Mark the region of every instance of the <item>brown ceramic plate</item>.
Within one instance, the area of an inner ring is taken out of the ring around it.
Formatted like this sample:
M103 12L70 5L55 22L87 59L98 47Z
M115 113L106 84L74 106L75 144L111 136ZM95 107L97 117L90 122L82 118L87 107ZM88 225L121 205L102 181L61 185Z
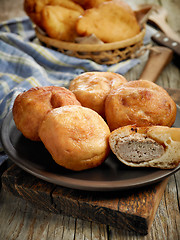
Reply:
M32 174L39 178L52 183L69 188L94 191L111 191L135 188L151 184L159 181L171 175L180 169L180 165L172 170L163 170L151 168L134 168L126 166L119 162L113 154L110 155L102 165L96 168L79 172L75 172L62 168L53 161L50 155L41 142L34 142L27 139L18 131L13 121L12 112L10 112L6 117L2 125L1 138L4 149L11 160L20 167L31 174ZM174 127L180 127L180 108L178 108L176 120Z

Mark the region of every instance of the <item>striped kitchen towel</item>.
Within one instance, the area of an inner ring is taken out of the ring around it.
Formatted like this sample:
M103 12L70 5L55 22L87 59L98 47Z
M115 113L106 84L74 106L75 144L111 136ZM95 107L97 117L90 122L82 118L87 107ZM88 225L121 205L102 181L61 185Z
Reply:
M12 107L15 98L19 93L32 87L52 85L68 87L70 80L82 73L88 71L110 71L119 73L123 75L130 69L140 62L140 59L127 60L110 66L104 65L100 65L92 61L68 56L40 45L35 39L35 32L32 23L28 17L24 17L22 18L17 18L0 24L0 126L7 113ZM147 43L150 39L150 35L146 34L145 40Z

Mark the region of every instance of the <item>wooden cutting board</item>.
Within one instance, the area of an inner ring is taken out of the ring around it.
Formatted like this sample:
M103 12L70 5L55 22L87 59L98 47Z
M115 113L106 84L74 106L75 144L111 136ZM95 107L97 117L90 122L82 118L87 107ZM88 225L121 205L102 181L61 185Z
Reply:
M124 228L144 235L147 234L153 220L160 201L165 189L168 179L165 180L157 184L143 188L125 191L113 192L91 192L69 189L52 184L39 179L27 173L17 166L13 164L2 176L2 186L4 190L9 191L18 197L25 199L30 202L35 206L41 209L58 214L62 214L73 217L105 224L118 228Z
M9 192L30 202L35 206L44 210L47 211L58 214L62 214L73 217L105 224L117 228L123 228L143 235L147 235L151 226L161 199L167 184L168 180L167 178L161 182L141 188L128 190L129 191L105 192L91 192L71 189L62 187L46 182L31 175L24 171L16 165L13 165L5 171L2 176L2 186L4 190ZM180 104L180 90L166 89L170 94L177 104Z

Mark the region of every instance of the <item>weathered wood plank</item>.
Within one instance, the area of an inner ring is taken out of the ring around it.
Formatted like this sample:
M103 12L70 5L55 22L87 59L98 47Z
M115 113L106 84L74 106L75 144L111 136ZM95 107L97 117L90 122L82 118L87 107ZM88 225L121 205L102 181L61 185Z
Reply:
M179 209L180 191L180 171L171 177L169 183L158 209L151 229L148 235L144 237L138 235L127 231L103 225L88 222L55 214L50 214L44 211L38 210L22 199L0 192L0 239L7 240L24 240L28 239L37 240L41 239L42 240L73 239L68 237L66 239L66 234L70 231L74 237L75 240L80 239L79 236L87 240L97 239L122 240L128 239L129 240L163 240L171 240L180 239L179 227L179 220L178 216L180 215ZM180 33L180 27L179 23L180 13L180 0L131 0L132 2L136 2L137 4L146 2L151 3L157 3L163 5L168 11L168 21L172 28ZM23 0L0 0L0 21L2 21L24 15L22 8L22 4ZM173 64L169 64L164 70L156 83L164 87L180 88L180 71ZM143 69L142 65L138 65L126 74L130 80L138 79L138 77ZM84 225L80 228L81 223ZM76 223L78 227L76 229Z
M61 214L78 218L108 225L118 228L124 228L143 234L147 234L152 222L163 193L167 184L167 179L157 184L154 184L150 186L121 192L111 192L111 194L104 192L101 193L97 192L89 192L70 189L54 185L41 180L25 172L15 165L12 165L2 176L2 182L3 188L11 192L16 196L18 196L28 201L37 207L46 211Z
M162 199L159 207L152 227L150 233L146 237L142 237L137 234L125 231L126 230L111 227L107 227L104 225L100 225L95 223L91 223L86 221L78 220L60 215L54 214L48 214L47 212L36 209L32 205L21 199L1 192L0 199L1 206L0 211L0 219L1 223L0 228L0 235L1 239L18 239L16 240L25 239L46 239L50 240L63 239L74 239L72 238L65 238L67 233L69 237L69 231L76 236L82 236L85 238L74 238L77 239L109 239L113 240L126 239L147 239L145 240L154 239L160 240L162 239L176 239L177 233L175 236L175 232L168 238L166 236L166 232L167 224L170 231L175 230L173 225L174 224L170 225L170 216L167 215L166 210L164 206L164 199ZM174 179L173 175L169 181L173 183ZM76 221L79 221L79 226L75 227L77 225ZM9 223L8 232L7 230L7 226ZM80 227L81 223L83 225L81 229ZM174 198L170 193L170 197ZM108 230L106 235L106 228ZM171 202L170 206L173 204ZM20 233L18 236L18 231Z
M58 239L67 240L81 239L96 240L108 240L106 226L102 224L97 224L92 222L84 221L61 215L53 214L41 210L34 207L33 205L22 199L14 196L13 195L9 196L6 192L1 192L0 197L1 208L0 209L0 239L6 240L10 240L14 239L19 240L24 240L28 239L39 240L39 239L44 240L60 240Z

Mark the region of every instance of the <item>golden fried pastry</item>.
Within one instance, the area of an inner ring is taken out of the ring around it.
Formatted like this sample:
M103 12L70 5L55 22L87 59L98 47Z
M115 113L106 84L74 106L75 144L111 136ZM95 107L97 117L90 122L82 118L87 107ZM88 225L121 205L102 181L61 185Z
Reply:
M80 12L70 9L59 6L47 6L43 8L41 18L42 16L42 20L43 28L50 37L60 40L67 41L74 41L74 40L77 35L75 27L78 18L81 14Z
M139 80L126 83L116 89L111 91L107 97L105 103L105 114L107 122L111 130L114 130L118 128L126 125L147 126L153 125L172 126L175 120L176 116L176 104L164 89L152 82L144 80Z
M79 12L82 13L84 12L84 10L80 5L75 3L74 1L70 0L50 0L49 6L50 5L55 6L53 5L64 7L68 9L74 10Z
M38 134L38 130L41 123L46 114L53 109L66 105L80 105L80 104L73 93L67 89L62 87L48 86L46 87L40 87L32 88L29 90L18 95L14 102L13 109L13 116L16 126L22 133L25 137L30 139L36 141L40 140Z
M82 105L83 106L90 108L97 112L103 117L105 117L105 100L107 96L112 89L116 88L124 83L128 82L127 81L122 75L116 73L108 72L87 72L80 75L71 81L69 88L76 96L76 97Z
M82 16L78 20L76 25L76 29L79 35L84 36L88 36L94 34L101 40L106 43L114 42L119 41L125 40L132 37L136 35L140 32L140 28L133 11L127 3L120 1L109 1L101 4L97 7L86 10Z
M80 106L74 106L64 106L63 107L54 109L47 114L44 119L39 129L39 134L40 138L56 163L66 168L71 170L78 171L87 169L99 166L106 158L109 152L109 145L108 140L110 131L106 123L101 116L91 109Z
M152 167L164 169L170 169L174 168L178 166L180 162L180 128L171 128L164 126L135 127L129 125L129 126L122 127L115 130L111 133L109 139L110 147L119 160L123 163L129 166L134 167Z
M110 0L74 0L74 2L78 3L80 5L85 9L93 8L96 7L102 3L108 1L112 1Z
M49 30L49 25L52 24L57 24L59 25L59 19L62 23L63 20L62 19L65 18L64 21L67 21L69 26L70 24L71 26L71 20L70 15L72 15L72 21L74 21L74 17L75 13L70 11L69 15L68 16L69 19L66 19L68 10L73 10L78 12L79 14L78 16L84 12L84 9L78 4L71 0L25 0L24 3L24 9L27 14L35 24L45 30L44 28L44 24L46 28L47 22L47 16L42 18L42 13L43 9L47 6L59 6L63 8L59 8L60 12L54 11L53 12L51 15L51 17L50 21L55 21L49 23L48 28ZM53 32L55 26L57 30L58 26L57 26L56 25L51 27ZM61 20L60 18L55 16L61 15L61 11L62 13L62 17ZM54 17L55 19L58 18L58 20L53 20ZM64 22L64 24L67 24L67 23ZM61 26L62 28L62 24L61 22ZM66 8L66 10L63 9ZM64 12L65 10L65 14Z
M34 23L38 26L42 28L41 11L43 10L44 6L48 5L50 1L51 0L25 0L24 3L24 9L27 14Z

